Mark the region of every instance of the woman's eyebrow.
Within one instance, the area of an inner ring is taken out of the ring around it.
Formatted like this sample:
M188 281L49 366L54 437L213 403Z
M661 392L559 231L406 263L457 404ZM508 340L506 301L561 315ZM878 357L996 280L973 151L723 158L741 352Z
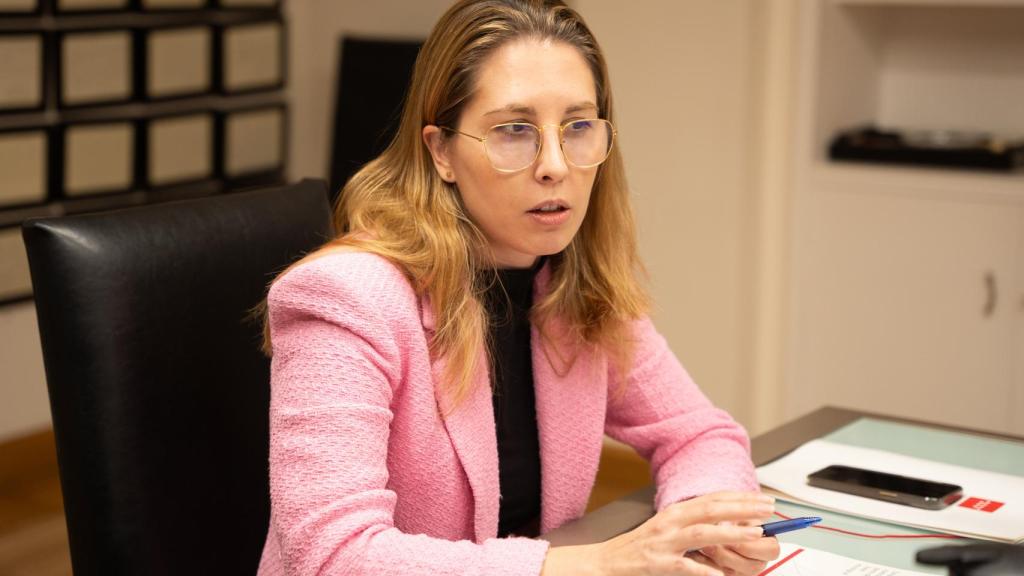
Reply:
M531 115L536 115L536 110L532 107L527 105L516 103L511 103L499 108L495 109L485 113L484 116L500 113L511 113ZM565 114L586 110L597 110L597 106L593 102L587 101L582 101L566 107Z
M599 109L595 103L587 101L577 103L566 108L565 113L568 114L577 112L585 110L592 110L596 111Z
M530 114L529 115L535 114L534 108L526 105L512 103L485 113L484 116L502 113Z

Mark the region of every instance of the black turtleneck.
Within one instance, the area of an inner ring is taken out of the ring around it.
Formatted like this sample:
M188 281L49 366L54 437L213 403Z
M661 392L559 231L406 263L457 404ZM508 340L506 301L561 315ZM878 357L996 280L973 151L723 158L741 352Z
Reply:
M529 312L532 305L534 279L540 263L530 269L499 269L497 281L489 288L484 299L490 323L490 340L492 352L493 403L496 425L499 461L500 501L498 536L503 537L513 534L524 536L536 536L541 503L540 456L532 366Z

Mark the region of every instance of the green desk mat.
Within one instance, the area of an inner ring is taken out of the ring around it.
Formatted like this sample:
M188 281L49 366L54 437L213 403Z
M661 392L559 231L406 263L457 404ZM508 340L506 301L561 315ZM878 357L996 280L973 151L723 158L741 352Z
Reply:
M961 466L1024 477L1024 443L869 418L861 418L821 438L843 444L886 451ZM969 539L871 539L811 528L780 535L780 540L869 562L927 573L946 574L946 569L919 565L913 561L916 550L945 544L974 542ZM821 525L866 534L929 534L923 530L858 517L779 500L776 506L779 512L788 516L820 516L824 519Z

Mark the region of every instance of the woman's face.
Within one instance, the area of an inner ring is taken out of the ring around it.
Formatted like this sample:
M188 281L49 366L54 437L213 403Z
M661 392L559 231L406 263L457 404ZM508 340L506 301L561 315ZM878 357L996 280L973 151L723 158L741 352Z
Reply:
M492 126L513 121L527 122L542 127L542 148L536 161L525 169L512 173L498 172L489 161L484 144L472 138L454 134L442 140L440 131L435 125L424 128L423 134L442 179L456 184L469 217L485 235L499 267L520 268L532 266L538 256L558 253L568 245L578 230L586 213L597 167L579 168L567 162L559 145L559 126L570 120L598 117L594 78L586 62L576 48L564 43L524 39L511 42L498 49L485 60L480 69L475 93L463 110L457 130L483 138Z

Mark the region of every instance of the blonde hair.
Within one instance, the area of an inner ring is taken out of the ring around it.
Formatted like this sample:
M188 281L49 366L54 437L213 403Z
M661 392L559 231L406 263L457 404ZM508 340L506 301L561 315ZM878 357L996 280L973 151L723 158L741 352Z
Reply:
M384 152L359 170L344 187L335 210L335 226L339 236L302 261L340 246L374 253L398 265L419 295L428 297L436 318L436 330L429 344L432 356L446 358L446 384L455 406L471 388L481 345L487 341L487 318L480 296L494 278L489 249L482 233L468 218L456 186L439 178L420 133L426 125L457 126L462 110L473 94L479 69L489 55L511 40L525 38L563 42L580 51L593 74L600 117L612 120L612 100L606 64L596 40L579 15L559 0L460 0L441 17L418 54L398 133ZM571 365L577 346L593 345L603 348L617 366L624 369L631 353L628 322L647 312L648 298L635 276L640 269L633 218L620 153L614 147L609 158L597 170L588 211L576 236L561 253L547 257L551 273L547 294L532 307L531 321L540 328L550 362L552 352ZM264 350L271 350L269 329L265 329ZM574 349L559 349L555 342L569 342ZM551 334L557 319L560 334Z

